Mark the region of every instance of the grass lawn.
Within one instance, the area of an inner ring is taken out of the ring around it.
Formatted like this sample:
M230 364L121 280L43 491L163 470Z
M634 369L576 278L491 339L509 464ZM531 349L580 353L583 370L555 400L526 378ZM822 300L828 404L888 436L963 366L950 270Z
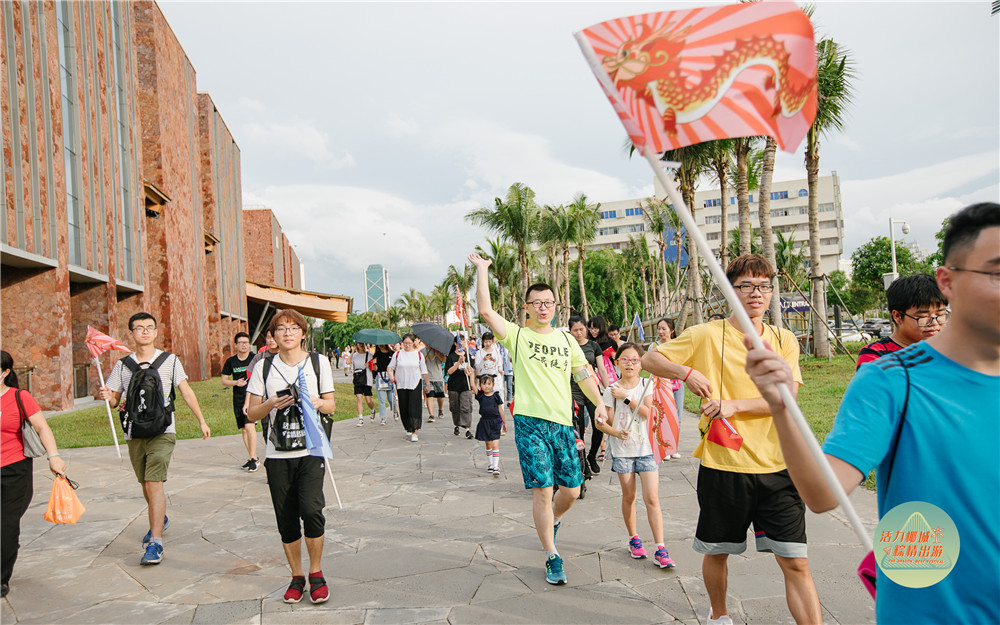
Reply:
M106 408L102 405L53 417L48 420L59 446L65 448L112 445ZM232 406L232 391L221 384L221 378L217 377L213 379L189 383L197 396L202 413L214 436L238 434ZM200 430L193 413L178 393L176 400L177 439L200 438ZM337 421L357 416L352 386L348 384L339 384L334 387L338 407L333 417ZM111 410L120 442L124 441L118 417L117 410Z

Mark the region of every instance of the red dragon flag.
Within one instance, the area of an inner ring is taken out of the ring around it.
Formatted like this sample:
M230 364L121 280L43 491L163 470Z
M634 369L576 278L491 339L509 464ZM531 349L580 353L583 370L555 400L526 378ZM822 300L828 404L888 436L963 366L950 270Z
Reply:
M575 35L593 70L637 148L649 147L658 153L710 140L765 135L774 136L780 148L793 153L810 128L817 110L817 65L813 31L807 15L792 2L775 1L645 14L606 21L583 30Z
M653 389L652 393L653 399L652 404L653 410L647 419L648 435L652 445L654 459L658 464L666 457L678 452L678 439L679 433L678 412L679 408L676 406L671 386L668 380L652 376Z
M120 341L98 331L89 325L87 331L87 336L85 342L93 358L96 359L102 354L107 351L114 350L128 352L133 351Z
M466 312L461 292L460 292L456 286L456 298L455 311L458 318L463 327L468 327Z

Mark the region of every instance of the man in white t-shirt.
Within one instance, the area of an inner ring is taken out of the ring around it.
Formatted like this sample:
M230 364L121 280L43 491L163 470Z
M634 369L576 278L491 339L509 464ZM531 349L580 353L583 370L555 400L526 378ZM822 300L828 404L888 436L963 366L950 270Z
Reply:
M332 372L328 358L314 358L301 347L308 327L305 318L297 311L286 309L277 311L271 322L270 329L278 344L279 353L254 368L247 390L250 400L247 418L252 421L269 419L271 424L264 464L276 519L284 550L292 575L292 580L284 596L285 603L299 603L307 583L302 567L301 543L303 533L309 558L308 580L310 587L310 599L314 604L329 600L329 591L321 568L325 523L323 512L325 501L323 490L325 458L310 455L305 443L303 414L300 401L299 375L301 370L312 403L318 413L331 414L335 411L335 404Z
M131 436L131 429L123 418L123 427L132 465L147 504L150 528L141 542L144 553L140 562L144 565L155 565L163 560L162 534L169 524L166 515L166 500L164 486L176 439L172 389L176 386L198 420L203 438L207 440L210 436L210 429L203 417L195 394L188 383L183 366L175 355L158 349L154 346L157 336L157 321L150 313L141 312L133 315L129 320L128 327L136 347L135 352L116 362L105 386L100 389L100 395L113 408L122 403L122 395L126 395L135 370L139 371L142 365L155 368L160 380L164 405L169 412L166 427L162 432L149 437ZM136 407L125 405L130 412Z

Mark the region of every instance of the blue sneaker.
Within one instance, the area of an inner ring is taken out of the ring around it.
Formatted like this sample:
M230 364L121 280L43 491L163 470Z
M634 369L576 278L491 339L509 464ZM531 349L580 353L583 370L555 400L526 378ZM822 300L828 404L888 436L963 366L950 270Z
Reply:
M563 568L563 559L558 555L552 554L546 562L546 580L549 584L558 585L563 585L567 583L567 578Z
M145 535L142 540L142 548L146 548L150 542L151 538L151 528ZM165 515L164 519L163 532L165 532L169 527L169 519Z
M554 524L553 531L553 543L555 544L557 536L558 530L560 529L561 525L561 521L559 522Z
M140 564L147 565L157 564L161 562L163 558L163 549L162 544L150 542L146 547L144 555L141 559Z

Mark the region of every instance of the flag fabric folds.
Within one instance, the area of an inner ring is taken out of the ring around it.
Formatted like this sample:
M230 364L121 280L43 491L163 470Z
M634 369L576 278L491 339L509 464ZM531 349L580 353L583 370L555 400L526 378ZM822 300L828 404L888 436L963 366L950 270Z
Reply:
M632 325L637 328L636 336L638 341L644 341L645 339L644 329L640 318L637 312L633 320Z
M739 451L742 445L743 438L727 419L724 418L720 419L713 419L711 423L706 437L708 442L710 442L721 445L734 451Z
M100 332L88 325L85 343L93 358L96 359L105 352L113 350L127 352L133 351L120 341Z
M806 14L792 2L774 1L636 15L603 22L580 31L576 37L636 148L650 147L657 153L715 139L765 135L773 136L782 150L795 151L811 126L817 110L817 67L813 30Z
M333 455L329 440L326 435L312 401L306 381L303 367L299 367L297 384L299 389L299 394L302 410L306 442L306 447L310 455L332 459Z
M652 410L647 421L647 434L653 450L654 459L658 464L666 457L678 452L679 424L678 420L679 408L676 406L671 386L668 380L652 376Z
M466 328L468 327L468 323L466 315L465 307L463 301L461 293L456 286L456 314L462 326Z

